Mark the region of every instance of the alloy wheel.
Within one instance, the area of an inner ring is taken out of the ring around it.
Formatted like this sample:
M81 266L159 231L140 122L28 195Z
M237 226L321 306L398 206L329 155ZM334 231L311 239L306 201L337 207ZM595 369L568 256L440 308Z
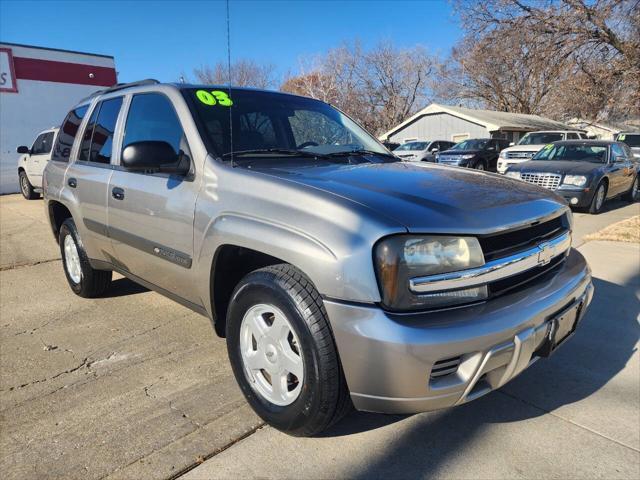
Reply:
M302 356L301 345L290 322L282 311L273 305L263 304L257 304L250 308L243 317L240 329L240 346L242 361L249 381L254 391L266 400L278 406L285 406L294 402L299 396L304 379L304 366Z
M77 247L73 238L71 235L67 235L64 240L65 264L67 272L74 283L79 284L82 278L82 271Z

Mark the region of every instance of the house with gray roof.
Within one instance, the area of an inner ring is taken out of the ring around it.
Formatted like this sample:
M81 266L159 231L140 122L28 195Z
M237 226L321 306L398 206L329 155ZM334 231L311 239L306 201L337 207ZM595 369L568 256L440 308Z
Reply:
M576 128L541 116L484 110L444 105L433 103L379 137L381 141L400 143L413 140L447 140L458 142L467 138L499 138L506 139L512 142L517 142L526 132L544 130L576 130Z

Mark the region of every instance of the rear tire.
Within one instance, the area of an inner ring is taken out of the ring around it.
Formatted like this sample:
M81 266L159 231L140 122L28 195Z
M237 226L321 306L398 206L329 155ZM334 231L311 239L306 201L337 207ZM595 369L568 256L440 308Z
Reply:
M20 190L25 199L32 200L40 198L40 193L36 192L31 184L25 171L20 169L19 176Z
M228 353L237 382L250 405L259 416L276 429L295 436L312 436L328 428L342 418L351 409L351 402L326 312L321 297L309 279L299 270L289 264L280 264L253 271L244 277L233 292L228 311L226 331Z
M630 190L625 194L625 198L628 202L633 203L639 200L640 200L639 177L639 175L636 175L633 182Z
M112 275L112 271L96 270L92 268L74 222L73 218L68 218L63 223L60 229L59 236L59 242L65 275L71 288L77 295L87 298L91 298L99 296L105 292L111 283Z
M594 214L599 214L602 210L602 208L606 200L607 186L605 183L601 182L596 189L591 203L589 209L589 213Z

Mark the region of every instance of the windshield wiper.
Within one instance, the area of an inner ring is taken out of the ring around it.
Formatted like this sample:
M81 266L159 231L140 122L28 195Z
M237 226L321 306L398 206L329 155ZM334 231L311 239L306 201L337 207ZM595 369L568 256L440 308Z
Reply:
M328 157L351 156L361 156L368 155L381 156L397 160L397 158L394 154L379 152L371 150L363 149L354 149L352 150L348 150L329 153L325 154Z
M222 158L250 156L254 155L267 154L271 153L280 155L304 157L322 158L324 155L301 150L276 148L267 148L265 149L253 149L229 152L222 155Z

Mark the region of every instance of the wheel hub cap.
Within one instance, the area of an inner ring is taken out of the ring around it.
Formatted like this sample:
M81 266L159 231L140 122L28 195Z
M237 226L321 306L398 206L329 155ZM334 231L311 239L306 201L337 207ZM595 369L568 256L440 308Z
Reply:
M75 242L71 235L67 235L64 241L65 263L67 272L74 283L79 284L82 277L82 273L79 256Z
M259 304L250 308L245 314L242 321L240 335L240 343L241 355L247 377L254 391L268 401L276 405L285 406L294 402L299 396L304 378L304 367L299 342L290 322L281 310L272 305Z

